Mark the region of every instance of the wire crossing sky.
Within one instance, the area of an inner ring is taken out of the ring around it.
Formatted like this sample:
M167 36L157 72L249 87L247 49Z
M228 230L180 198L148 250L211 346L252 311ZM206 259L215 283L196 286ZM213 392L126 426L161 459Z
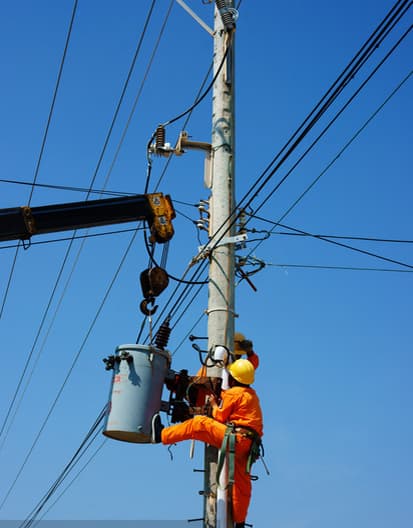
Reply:
M405 527L412 517L411 413L412 325L411 268L413 264L411 199L412 133L412 10L410 1L325 2L244 2L240 3L235 40L235 181L237 205L245 208L245 219L234 218L234 226L247 232L247 241L237 246L236 328L252 340L261 360L255 383L264 411L264 442L270 477L259 464L248 521L256 527L317 528ZM193 260L208 241L208 231L196 227L210 194L204 183L204 153L192 151L168 158L148 155L147 147L159 123L165 123L166 139L173 146L183 130L194 141L211 142L212 37L176 2L155 0L28 2L4 6L0 23L0 54L3 67L0 180L2 208L55 204L100 197L140 194L153 187L172 198L176 211L175 234L167 249L156 247L153 256L171 276L169 287L155 300L159 308L151 323L138 308L143 297L138 276L150 263L142 224L34 237L30 242L0 242L0 333L5 366L0 401L0 522L14 519L27 528L41 519L184 521L202 517L202 482L203 446L197 443L192 460L186 442L171 449L106 440L104 450L95 414L107 404L110 378L102 362L119 344L145 342L167 316L171 316L172 369L199 370L199 356L188 337L207 335L207 259ZM208 26L213 27L213 3L187 0L188 5Z

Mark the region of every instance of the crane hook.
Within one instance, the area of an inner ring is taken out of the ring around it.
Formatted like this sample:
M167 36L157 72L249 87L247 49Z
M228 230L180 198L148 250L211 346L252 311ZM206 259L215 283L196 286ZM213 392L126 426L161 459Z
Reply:
M143 314L147 316L151 316L154 315L157 310L158 306L158 305L152 307L152 309L148 308L148 304L149 304L153 305L155 301L155 297L148 297L143 300L140 304L140 309Z

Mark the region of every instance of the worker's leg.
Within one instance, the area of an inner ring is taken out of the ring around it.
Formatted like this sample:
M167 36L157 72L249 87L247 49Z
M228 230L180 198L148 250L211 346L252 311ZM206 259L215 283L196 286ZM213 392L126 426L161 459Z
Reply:
M247 438L237 435L236 451L234 475L234 483L232 493L233 519L235 523L241 523L246 520L249 505L251 496L251 482L250 475L246 473L246 468L248 456L251 444L251 440Z
M226 425L222 424L211 418L204 416L198 415L191 419L186 421L169 427L165 427L162 431L161 438L163 444L171 444L189 439L195 439L212 445L220 449L226 430ZM251 440L242 436L237 434L236 447L235 449L236 453L234 473L234 483L232 493L233 519L235 523L242 523L246 518L251 495L251 482L249 474L246 473L246 467L248 455L251 444Z
M161 439L163 444L171 444L189 439L195 439L212 445L220 449L225 434L226 426L209 417L198 415L190 419L176 425L166 427L162 430Z

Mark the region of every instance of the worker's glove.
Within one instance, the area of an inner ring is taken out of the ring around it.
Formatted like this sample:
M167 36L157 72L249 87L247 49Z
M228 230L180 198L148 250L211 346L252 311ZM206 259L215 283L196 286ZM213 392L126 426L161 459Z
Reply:
M253 351L253 342L249 340L244 340L240 342L239 343L239 348L248 355L250 355Z

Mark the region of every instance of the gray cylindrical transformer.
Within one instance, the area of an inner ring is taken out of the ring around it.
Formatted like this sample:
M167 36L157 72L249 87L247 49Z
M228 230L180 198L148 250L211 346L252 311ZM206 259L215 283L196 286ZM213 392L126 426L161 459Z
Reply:
M124 344L117 347L115 357L110 400L103 434L108 437L119 440L137 443L151 443L151 427L152 417L160 410L163 385L170 363L170 356L168 352L149 346Z

